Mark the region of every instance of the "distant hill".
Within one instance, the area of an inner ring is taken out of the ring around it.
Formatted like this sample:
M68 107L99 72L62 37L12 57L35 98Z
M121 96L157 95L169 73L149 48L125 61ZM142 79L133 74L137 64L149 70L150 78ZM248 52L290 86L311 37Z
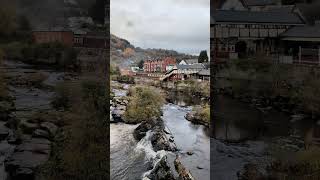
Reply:
M144 60L156 58L167 57L169 56L174 57L179 61L183 59L187 59L196 58L198 57L181 53L178 52L173 50L159 49L150 49L152 48L145 49L138 47L136 47L129 42L129 41L111 34L110 43L110 51L111 63L117 64L118 65L122 67L125 67L134 64L136 64L142 60Z

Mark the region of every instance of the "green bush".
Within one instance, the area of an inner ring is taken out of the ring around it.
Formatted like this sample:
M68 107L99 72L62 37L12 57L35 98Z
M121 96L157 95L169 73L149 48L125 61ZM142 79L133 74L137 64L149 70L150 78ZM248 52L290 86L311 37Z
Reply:
M130 101L127 107L127 109L125 113L124 120L128 123L137 123L150 120L154 118L160 118L161 114L161 108L164 102L164 99L162 94L154 88L148 87L134 87L134 88L130 90Z
M117 81L121 83L134 84L135 82L134 77L126 75L119 75L121 76L117 76L116 79Z
M206 124L210 124L210 107L207 103L206 105L200 108L197 108L195 113L195 117L200 121Z

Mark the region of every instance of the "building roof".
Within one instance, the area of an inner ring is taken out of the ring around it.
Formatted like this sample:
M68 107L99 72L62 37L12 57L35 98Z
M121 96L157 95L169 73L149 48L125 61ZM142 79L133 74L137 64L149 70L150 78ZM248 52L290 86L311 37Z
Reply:
M303 21L297 14L293 13L282 12L272 11L243 11L221 10L217 10L213 15L212 20L213 18L214 23L220 22L233 23L255 23L276 24L301 24L305 23Z
M203 64L198 63L196 64L186 65L182 65L178 64L177 67L177 69L204 69L205 68Z
M182 60L184 61L188 64L194 64L198 63L198 59L184 59L186 60Z
M280 36L284 38L320 38L320 25L316 25L312 26L307 25L305 26L298 26L294 27L283 33Z
M56 26L58 27L44 28L36 28L31 31L35 32L72 32L72 30L68 28L64 27Z
M249 6L263 6L270 5L274 5L278 4L279 1L277 0L242 0L244 4L244 5Z
M319 12L320 6L320 2L313 2L315 3L308 4L304 3L300 3L296 4L297 9L300 11L301 15L305 18L308 23L313 24L316 20L320 20L320 10Z
M210 76L210 69L203 69L199 71L198 74L199 75L206 76Z

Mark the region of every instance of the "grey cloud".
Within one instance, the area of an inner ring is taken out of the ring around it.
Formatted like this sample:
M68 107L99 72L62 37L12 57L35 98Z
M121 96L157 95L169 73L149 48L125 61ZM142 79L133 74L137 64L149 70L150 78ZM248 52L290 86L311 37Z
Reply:
M210 0L164 0L160 1L146 0L139 0L135 1L129 0L111 0L111 33L112 33L128 40L136 46L147 48L161 48L172 49L184 52L185 53L195 54L201 50L205 49L209 50L210 26Z

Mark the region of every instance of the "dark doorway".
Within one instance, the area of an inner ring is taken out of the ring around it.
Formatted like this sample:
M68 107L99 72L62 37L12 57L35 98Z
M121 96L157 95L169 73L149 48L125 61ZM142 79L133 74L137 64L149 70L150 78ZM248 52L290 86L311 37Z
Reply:
M239 58L245 58L247 53L247 46L246 42L242 41L240 41L236 43L235 46L235 52L238 53Z

